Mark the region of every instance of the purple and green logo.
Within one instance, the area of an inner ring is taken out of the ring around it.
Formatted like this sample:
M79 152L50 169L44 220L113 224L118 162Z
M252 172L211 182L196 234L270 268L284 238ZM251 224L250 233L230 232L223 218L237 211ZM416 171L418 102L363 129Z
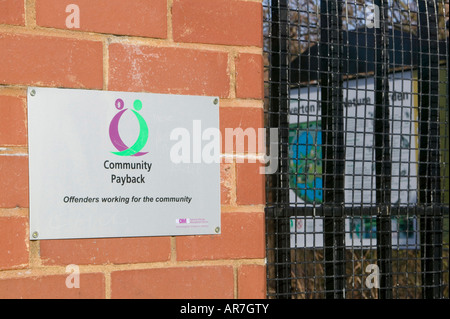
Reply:
M117 113L112 120L109 127L109 133L111 141L114 146L117 150L117 152L111 152L114 154L121 156L141 156L146 154L149 152L141 152L147 142L148 138L148 127L146 122L142 116L138 113L142 108L142 102L138 99L134 101L132 111L136 117L139 123L140 130L139 135L135 143L130 147L125 144L121 138L119 132L119 123L122 116L128 109L126 107L124 110L124 101L120 98L115 101L115 106L120 112Z

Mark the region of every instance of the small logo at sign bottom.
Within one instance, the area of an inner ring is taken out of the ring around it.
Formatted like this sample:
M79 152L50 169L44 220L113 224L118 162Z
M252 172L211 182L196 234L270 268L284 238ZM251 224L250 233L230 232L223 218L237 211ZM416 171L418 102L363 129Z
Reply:
M190 223L190 219L188 218L179 218L181 219L176 219L176 223L179 224L188 224Z

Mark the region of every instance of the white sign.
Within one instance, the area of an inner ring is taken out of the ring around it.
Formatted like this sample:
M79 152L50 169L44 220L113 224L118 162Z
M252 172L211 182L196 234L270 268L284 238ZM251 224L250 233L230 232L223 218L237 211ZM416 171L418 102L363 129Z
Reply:
M358 205L369 205L375 203L376 195L375 153L374 148L375 141L374 128L374 112L375 92L374 77L344 82L344 88L345 170L345 202L347 206ZM289 148L290 161L289 165L290 173L290 203L295 206L300 205L305 206L320 205L323 199L322 186L322 157L321 108L320 103L321 89L314 86L291 90L290 114L289 119L290 125ZM417 112L413 103L412 72L392 73L389 80L390 119L392 172L391 183L391 198L392 204L405 205L417 202Z
M369 206L376 203L376 191L374 115L375 89L374 77L344 81L343 98L345 107L344 112L345 156L345 181L344 186L345 206ZM290 204L297 207L312 206L319 206L323 203L322 162L321 106L321 90L316 85L292 90L290 94L291 98L289 120L290 124L289 143ZM403 206L417 203L417 150L418 127L417 112L414 101L412 71L389 74L390 121L392 170L391 181L391 204ZM291 247L302 248L323 247L323 218L291 217ZM345 240L347 248L357 247L371 248L376 247L376 218L369 216L346 218L345 227ZM415 217L392 217L392 243L395 248L418 249L418 238L416 237L417 221Z
M320 248L324 247L324 240L323 217L292 217L290 220L290 244L291 248ZM354 217L345 219L345 244L347 249L372 249L377 247L376 217L368 217ZM419 238L417 235L417 217L396 216L391 218L391 241L393 249L419 249Z
M219 130L219 98L211 97L46 88L28 88L29 161L30 187L30 239L49 239L213 234L220 233L220 151L202 153L204 146L208 150L220 150L219 140L212 140L202 132L209 129Z

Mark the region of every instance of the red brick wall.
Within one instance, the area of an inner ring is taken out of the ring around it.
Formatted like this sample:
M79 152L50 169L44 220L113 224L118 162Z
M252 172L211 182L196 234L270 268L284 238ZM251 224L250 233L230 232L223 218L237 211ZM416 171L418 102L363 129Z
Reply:
M220 96L221 133L227 128L263 128L262 25L262 0L25 0L0 0L0 298L265 298L264 175L259 174L259 164L248 163L247 159L259 156L251 151L235 156L236 149L225 151L221 168L222 235L200 236L59 240L29 241L27 113L26 86L58 87L158 93ZM80 29L66 27L66 5L76 2L80 9ZM80 268L80 288L66 288L66 267L74 263Z

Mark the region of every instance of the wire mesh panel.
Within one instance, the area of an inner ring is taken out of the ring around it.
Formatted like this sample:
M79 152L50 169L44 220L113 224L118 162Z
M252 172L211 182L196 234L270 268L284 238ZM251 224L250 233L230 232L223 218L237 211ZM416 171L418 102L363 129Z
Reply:
M270 298L449 298L449 288L449 71L449 4L448 0L264 0L265 114L266 128L277 129L278 143L277 172L266 175L267 292Z

